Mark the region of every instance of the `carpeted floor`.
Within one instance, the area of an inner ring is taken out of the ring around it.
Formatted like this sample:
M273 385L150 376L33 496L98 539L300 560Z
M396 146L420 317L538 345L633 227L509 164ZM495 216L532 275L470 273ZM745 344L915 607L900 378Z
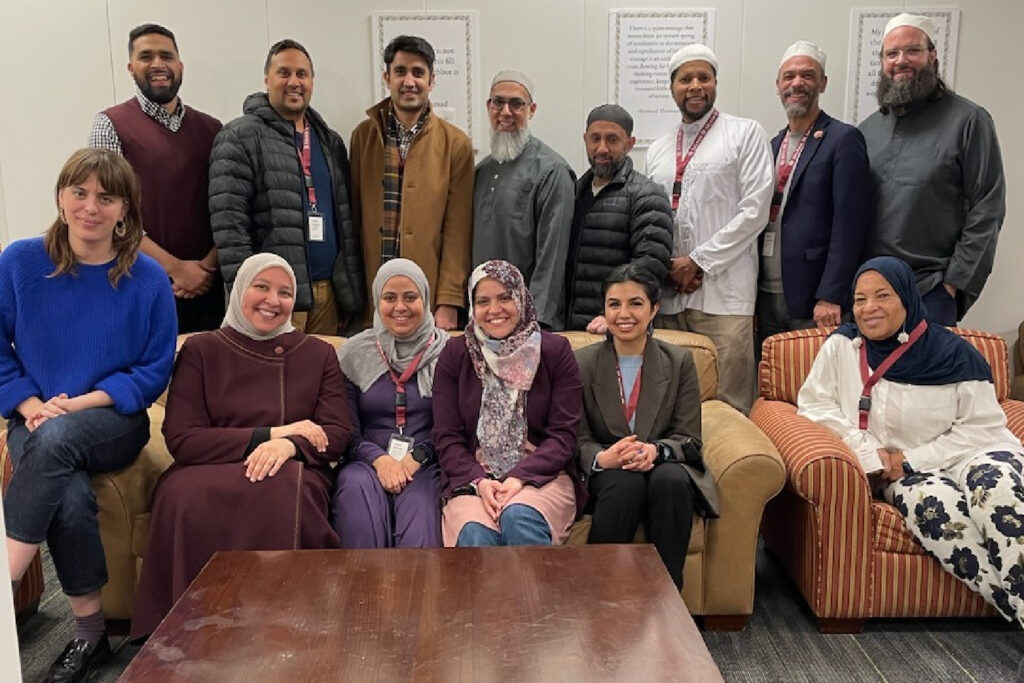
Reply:
M740 683L795 681L820 683L866 681L926 681L933 683L975 681L985 683L1013 682L1019 661L1024 657L1024 634L1015 626L998 619L942 620L882 620L870 622L861 635L819 635L812 616L779 565L762 550L758 556L755 612L746 630L738 633L704 633L707 645L726 681ZM20 628L24 681L39 681L71 636L71 619L67 602L59 591L51 562L44 548L44 573L46 585L39 612ZM91 680L114 681L139 649L120 639L115 639L116 658Z

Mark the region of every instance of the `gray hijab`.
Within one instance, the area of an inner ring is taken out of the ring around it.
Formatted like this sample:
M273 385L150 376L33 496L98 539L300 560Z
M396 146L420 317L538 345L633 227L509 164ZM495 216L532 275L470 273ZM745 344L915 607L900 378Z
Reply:
M282 268L290 277L293 295L296 289L296 279L292 268L282 257L269 253L253 254L243 262L237 272L228 302L228 308L221 327L228 327L254 340L267 340L295 330L290 318L283 324L267 333L260 332L245 318L242 308L242 299L245 292L259 273L274 267Z
M430 297L429 285L423 272L417 264L408 259L399 258L388 261L380 267L371 286L374 306L373 327L358 334L344 343L338 351L339 362L344 375L359 387L361 392L365 392L390 368L400 375L419 352L426 348L416 373L418 390L422 397L432 396L432 383L437 360L449 337L446 331L436 327L433 316L429 309ZM408 337L398 338L385 327L379 313L379 306L384 286L391 278L402 275L409 278L419 291L424 307L424 315L420 326ZM382 358L381 350L387 359Z

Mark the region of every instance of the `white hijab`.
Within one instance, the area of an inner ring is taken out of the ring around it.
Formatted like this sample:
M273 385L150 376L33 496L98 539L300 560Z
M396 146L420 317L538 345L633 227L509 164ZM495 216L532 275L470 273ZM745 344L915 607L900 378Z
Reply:
M253 254L243 262L237 272L228 302L228 308L222 326L230 328L254 340L267 340L295 330L290 317L281 325L266 333L259 332L245 317L242 308L242 298L254 279L262 272L275 267L282 268L290 277L293 295L296 289L296 280L293 270L286 260L279 256L271 253Z

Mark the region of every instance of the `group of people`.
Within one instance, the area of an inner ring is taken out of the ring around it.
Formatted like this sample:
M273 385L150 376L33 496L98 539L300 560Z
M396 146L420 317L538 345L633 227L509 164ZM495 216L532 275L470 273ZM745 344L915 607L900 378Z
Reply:
M1024 517L1023 448L1005 426L985 360L939 323L953 324L982 291L1004 211L1001 164L991 120L983 109L948 91L938 77L931 21L904 13L885 27L878 111L858 129L830 118L817 105L826 84L824 52L803 40L787 49L776 85L789 122L770 145L760 124L715 109L718 59L705 45L686 45L671 58L668 83L682 122L648 149L643 175L632 166L632 117L617 104L590 111L584 136L590 167L578 181L569 165L528 130L537 106L531 79L515 69L497 73L490 90L491 152L475 169L467 136L431 111L434 50L421 38L400 35L384 51L389 96L369 110L348 147L310 106L315 72L308 51L292 39L272 45L264 67L266 91L247 97L243 116L224 126L178 99L182 68L172 32L148 23L129 34L129 70L139 87L135 98L97 114L88 148L69 158L56 183L57 218L43 237L15 242L0 254L0 409L6 418L14 475L4 500L11 579L16 585L44 539L75 617L75 636L50 670L50 680L80 680L110 653L98 594L106 576L89 474L126 467L149 438L146 410L170 381L163 432L174 463L157 484L131 634L148 636L216 549L367 548L562 543L581 512L593 514L590 542L630 542L641 524L679 587L694 515L718 516L716 485L703 465L699 386L689 352L653 338L654 326L701 332L718 347L722 398L743 411L753 402L754 319L759 337L798 327L844 325L828 340L800 396L800 411L840 434L930 551L1011 618L1024 617L1024 561L1013 554ZM586 329L608 338L574 354L559 329ZM875 368L875 401L862 401L861 366ZM354 333L337 349L312 335ZM212 330L187 338L174 362L176 331Z

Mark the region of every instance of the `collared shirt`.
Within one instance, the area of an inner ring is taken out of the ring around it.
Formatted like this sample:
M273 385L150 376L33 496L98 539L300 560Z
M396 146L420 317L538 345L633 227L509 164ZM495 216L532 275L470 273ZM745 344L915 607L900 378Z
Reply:
M415 124L412 128L406 128L402 122L395 116L393 105L389 110L389 123L393 133L397 136L400 155L403 161L407 156L412 143L416 136L423 127L430 113L430 106L426 107Z
M472 256L473 267L490 259L501 258L514 264L521 272L533 296L539 321L549 329L558 330L564 326L564 309L565 265L568 252L575 201L575 178L567 162L556 152L537 138L530 137L522 151L515 159L502 163L489 156L485 157L476 168L474 190L474 222Z
M107 115L101 111L96 115L89 135L88 146L92 148L103 148L124 155L120 139L113 124ZM163 106L147 98L137 88L136 97L144 113L152 118L172 132L177 132L180 128L185 115L185 109L179 97L175 112L169 115Z
M671 315L690 308L710 314L753 315L756 296L758 266L757 237L768 222L770 203L774 189L774 165L767 136L762 126L755 121L730 115L723 112L705 136L682 177L679 206L676 212L673 257L689 255L705 272L702 285L691 294L683 294L670 287L663 291L661 311ZM650 146L646 155L645 174L671 196L676 172L676 145L679 126L674 128ZM710 112L694 123L681 123L684 136L683 149L687 149L706 121Z

